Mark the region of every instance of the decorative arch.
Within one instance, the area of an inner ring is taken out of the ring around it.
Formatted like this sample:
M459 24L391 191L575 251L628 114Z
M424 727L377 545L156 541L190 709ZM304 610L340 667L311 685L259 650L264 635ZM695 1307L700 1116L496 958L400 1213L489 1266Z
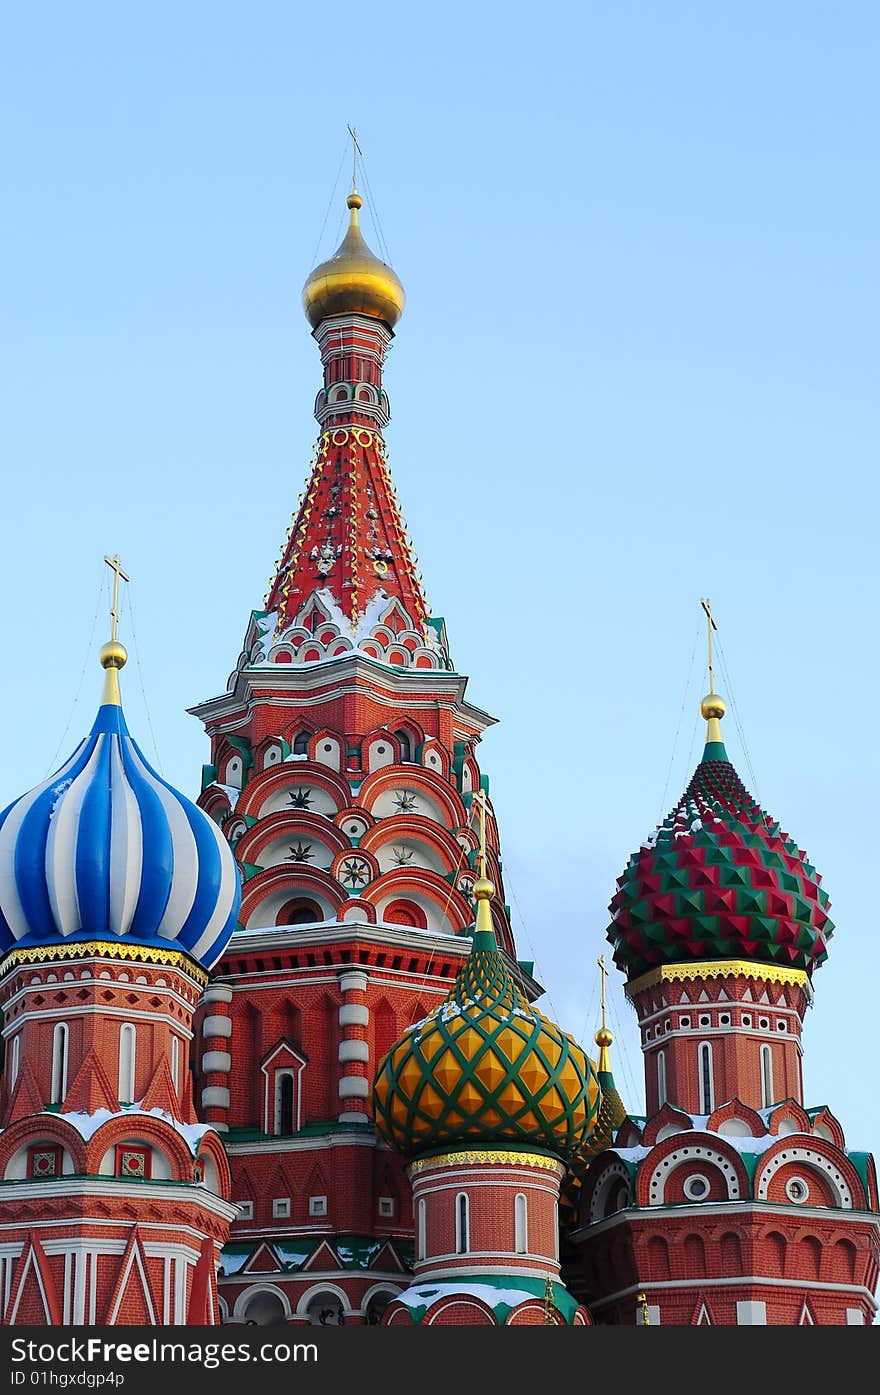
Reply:
M100 1174L103 1159L118 1144L136 1137L154 1148L167 1159L173 1181L191 1181L194 1158L189 1146L168 1123L154 1116L134 1111L127 1111L120 1115L111 1117L95 1131L87 1146L87 1170L94 1175Z
M447 830L452 830L466 826L469 820L464 802L453 788L438 774L429 767L421 766L414 770L412 766L395 764L381 767L371 772L360 787L357 800L368 811L379 795L388 789L400 785L402 781L421 786L439 807L444 816ZM487 837L492 820L487 819Z
M329 1281L321 1281L307 1288L299 1297L296 1308L296 1316L305 1317L309 1315L309 1307L314 1299L324 1293L331 1294L339 1300L343 1313L349 1313L351 1309L347 1295L343 1289Z
M646 1146L652 1146L661 1140L661 1135L667 1137L674 1133L693 1131L693 1123L689 1114L667 1101L659 1110L646 1124L640 1141Z
M707 1131L735 1136L762 1137L768 1130L760 1114L755 1110L744 1104L737 1098L727 1102L712 1113L706 1124ZM734 1124L743 1126L740 1128L732 1128Z
M783 1139L764 1155L755 1180L755 1200L766 1200L772 1180L781 1169L806 1169L819 1175L834 1199L832 1204L841 1209L864 1208L865 1198L859 1177L849 1160L828 1145L828 1151L820 1146L812 1147L796 1143L788 1143Z
M749 1195L748 1176L741 1158L732 1148L721 1146L719 1138L695 1131L684 1137L678 1134L657 1144L653 1152L644 1162L637 1179L636 1202L642 1206L652 1206L664 1204L667 1181L678 1168L685 1167L698 1171L701 1167L712 1166L720 1174L727 1191L726 1200L738 1200Z
M76 1129L60 1115L40 1115L26 1116L9 1125L0 1135L0 1175L4 1176L14 1156L24 1147L45 1141L62 1148L70 1157L75 1175L89 1172L85 1141Z
M402 1290L400 1286L384 1281L374 1285L366 1291L360 1301L361 1308L365 1315L367 1325L380 1325L386 1309ZM376 1318L371 1317L372 1312L378 1313ZM381 1299L387 1299L387 1303L382 1304Z
M351 804L351 793L347 783L338 773L321 763L306 761L284 762L280 767L262 773L258 779L251 781L236 803L236 816L259 817L261 810L272 795L288 786L296 786L306 781L310 784L322 789L340 812Z
M451 887L443 877L428 869L407 866L396 870L387 872L370 884L362 894L362 898L375 906L379 915L379 905L387 900L402 897L410 900L419 892L449 923L453 933L460 933L473 922L473 914L469 905L461 893Z
M281 1321L287 1321L291 1315L289 1300L284 1290L274 1284L262 1282L250 1285L239 1293L235 1300L233 1311L233 1318L239 1322L248 1323L248 1310L253 1311L255 1300L262 1294L269 1295L280 1305L281 1313ZM269 1322L262 1322L256 1321L256 1325L271 1325L271 1318Z
M329 906L332 918L346 898L342 890L327 873L315 868L309 868L307 864L289 864L270 867L255 875L245 883L239 920L243 926L248 926L253 916L268 899L275 894L287 893L291 896L299 894L307 896L311 893L322 898ZM276 910L282 903L280 898Z
M349 847L348 840L333 820L320 814L296 810L282 810L263 817L240 838L236 851L239 861L256 864L271 844L280 840L310 838L318 842L329 851L331 859L339 852Z

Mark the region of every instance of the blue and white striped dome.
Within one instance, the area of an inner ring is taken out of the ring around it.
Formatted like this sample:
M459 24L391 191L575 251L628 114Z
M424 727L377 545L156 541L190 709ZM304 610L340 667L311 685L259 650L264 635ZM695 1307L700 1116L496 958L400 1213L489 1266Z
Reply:
M127 729L121 706L106 694L90 734L51 778L11 804L0 816L0 956L15 947L45 946L93 939L181 951L208 969L218 960L234 929L241 901L240 878L232 851L216 825L201 809L170 786L149 766Z

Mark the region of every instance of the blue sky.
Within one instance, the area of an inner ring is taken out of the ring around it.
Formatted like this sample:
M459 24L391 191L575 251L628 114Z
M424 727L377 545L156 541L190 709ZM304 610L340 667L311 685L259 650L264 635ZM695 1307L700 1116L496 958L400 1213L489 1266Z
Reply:
M875 1082L877 691L877 276L880 11L870 3L580 3L545 7L448 3L431 17L413 5L157 4L142 10L96 3L6 7L0 50L0 184L0 461L4 490L0 711L7 736L0 786L2 804L39 780L88 728L101 685L95 654L106 633L103 552L119 550L134 579L122 629L132 657L123 682L130 725L170 779L194 793L208 745L186 707L225 688L251 607L259 605L308 467L320 364L299 304L302 280L340 236L345 176L325 221L350 122L358 126L383 235L409 297L388 366L391 464L435 613L445 614L457 667L471 675L469 696L502 719L481 748L501 825L508 893L522 957L535 959L548 992L542 1006L583 1039L597 1027L597 965L616 873L679 795L699 754L703 648L699 596L711 596L746 750L729 713L727 746L743 777L822 871L837 928L805 1028L806 1103L831 1105L854 1147L880 1148L880 1101ZM642 1105L642 1058L617 972L609 980L618 1082L634 1110Z

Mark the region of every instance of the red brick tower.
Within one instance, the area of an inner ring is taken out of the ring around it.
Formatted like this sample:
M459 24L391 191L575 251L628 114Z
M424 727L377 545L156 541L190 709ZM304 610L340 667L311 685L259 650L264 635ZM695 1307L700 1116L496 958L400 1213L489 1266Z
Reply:
M194 1111L189 1068L192 1016L214 962L231 934L241 895L234 859L209 818L153 772L128 733L120 704L117 671L125 662L125 648L113 639L101 652L107 680L94 729L59 771L0 814L0 982L5 1058L0 1101L0 1300L4 1324L211 1324L218 1320L216 1271L232 1217L229 1169L219 1136Z
M443 621L430 613L392 486L382 432L390 414L382 364L405 298L396 274L368 250L359 227L360 196L351 193L349 230L337 253L308 277L303 299L325 370L315 409L320 428L311 476L293 519L262 609L254 612L227 692L192 709L204 722L212 744L199 803L223 826L245 878L240 925L219 967L199 1029L195 1061L199 1106L227 1143L239 1213L223 1263L221 1291L230 1321L376 1322L387 1300L405 1284L412 1241L412 1194L396 1157L375 1138L369 1092L377 1063L405 1028L444 997L469 946L476 837L471 825L471 797L488 786L475 751L492 718L465 699L466 681L451 664ZM500 897L492 911L498 943L509 957L515 954L508 913ZM488 806L489 875L501 887L497 830ZM510 957L511 970L529 998L539 990Z
M824 961L832 928L820 878L801 850L747 792L725 753L720 724L726 705L712 689L711 620L708 609L711 690L700 708L709 728L703 757L680 803L630 860L618 882L608 934L639 1021L645 1065L647 1117L627 1117L585 1171L570 1241L582 1254L568 1282L590 1305L595 1322L718 1325L868 1324L873 1321L880 1249L877 1178L873 1157L846 1149L842 1127L826 1107L808 1108L803 1100L801 1033L815 970Z

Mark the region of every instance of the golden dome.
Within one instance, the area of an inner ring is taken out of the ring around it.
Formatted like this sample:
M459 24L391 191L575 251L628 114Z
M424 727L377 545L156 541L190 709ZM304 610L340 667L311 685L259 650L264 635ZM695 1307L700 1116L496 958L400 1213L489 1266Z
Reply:
M309 276L303 289L303 303L306 316L314 329L329 316L357 313L380 319L393 329L403 311L405 294L401 283L393 270L370 251L361 232L358 212L362 205L361 196L354 190L346 200L350 213L350 222L345 238L333 256L316 267Z
M99 652L99 659L101 666L105 669L121 669L127 661L127 649L117 640L111 640L104 644Z
M726 705L723 699L717 693L711 692L701 700L701 714L706 721L712 718L720 719L724 717L726 710Z

